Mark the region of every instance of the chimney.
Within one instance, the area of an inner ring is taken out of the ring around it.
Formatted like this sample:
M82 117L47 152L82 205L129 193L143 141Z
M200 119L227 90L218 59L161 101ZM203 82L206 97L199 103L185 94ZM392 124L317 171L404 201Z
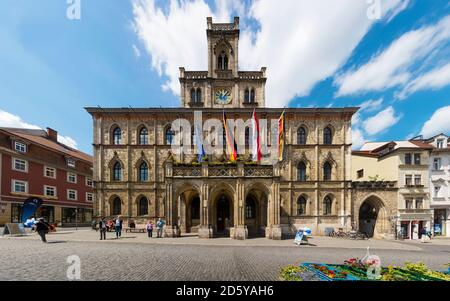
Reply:
M52 141L57 142L58 132L55 130L51 128L47 127L47 134L48 138Z

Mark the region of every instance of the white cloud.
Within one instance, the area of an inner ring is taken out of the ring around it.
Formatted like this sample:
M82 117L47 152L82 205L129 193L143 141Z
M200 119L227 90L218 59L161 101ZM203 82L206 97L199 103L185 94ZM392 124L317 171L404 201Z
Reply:
M40 127L28 123L21 119L21 117L17 116L5 111L1 110L0 111L0 127L18 128L39 129L40 129Z
M426 137L431 137L438 134L442 133L446 134L450 134L450 106L439 108L432 116L424 125L420 133Z
M350 95L371 91L378 91L401 85L405 85L410 81L412 69L418 61L429 62L432 55L436 55L438 49L446 43L450 38L450 16L447 16L435 25L423 27L419 29L405 33L391 44L387 49L373 57L368 63L357 68L340 75L335 78L335 85L340 86L336 96Z
M179 67L184 66L190 70L207 70L207 50L205 30L207 16L213 16L215 22L231 22L231 13L238 12L242 18L240 50L240 69L258 70L263 66L268 67L268 77L266 95L266 106L285 106L294 96L306 96L318 82L331 76L343 65L374 22L367 17L368 3L360 0L323 0L319 1L297 0L285 0L282 5L277 1L253 1L250 7L243 7L242 1L228 1L216 0L217 11L213 11L203 0L185 1L172 0L166 10L156 7L155 0L134 0L133 5L135 30L151 57L151 65L160 75L168 78L163 88L179 95ZM392 17L405 7L405 0L391 0L382 11L383 17ZM258 24L260 29L255 33L245 26L245 20L251 19Z
M380 112L374 116L369 118L363 122L363 127L366 133L367 133L371 136L375 135L384 131L397 123L401 119L402 115L397 115L393 107L389 106L384 110Z
M450 63L449 63L441 67L436 68L418 77L409 83L401 92L396 95L399 99L403 99L412 94L418 91L423 90L437 89L441 88L450 84Z
M373 100L368 100L364 102L359 105L360 109L360 111L364 111L371 112L378 110L382 105L384 100L382 99L384 98L381 98Z
M2 110L0 110L0 127L14 128L35 129L41 129L41 127L25 122L21 117ZM72 137L58 135L58 141L72 148L77 149L77 143Z
M74 149L78 149L78 145L76 141L72 138L68 136L64 136L58 135L58 139L57 137L58 142L70 147Z
M352 129L352 148L355 149L360 149L363 144L367 141L361 129L355 127L355 128Z

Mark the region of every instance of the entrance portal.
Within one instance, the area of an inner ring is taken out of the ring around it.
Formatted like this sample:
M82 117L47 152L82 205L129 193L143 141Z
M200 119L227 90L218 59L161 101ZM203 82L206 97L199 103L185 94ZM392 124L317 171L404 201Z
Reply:
M375 232L375 227L377 222L379 210L379 208L378 208L367 201L366 201L361 205L359 213L359 231L366 234L369 237L373 237Z
M222 195L219 199L217 203L217 218L216 222L217 226L217 232L220 233L225 234L226 230L229 228L230 224L230 202L226 196Z

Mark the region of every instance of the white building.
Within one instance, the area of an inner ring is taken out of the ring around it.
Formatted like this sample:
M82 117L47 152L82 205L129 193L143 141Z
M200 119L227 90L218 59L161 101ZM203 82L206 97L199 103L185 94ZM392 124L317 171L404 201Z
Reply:
M430 155L429 173L430 175L430 206L433 211L434 221L434 231L435 235L440 235L450 237L450 168L450 137L444 134L440 134L423 141L434 147Z

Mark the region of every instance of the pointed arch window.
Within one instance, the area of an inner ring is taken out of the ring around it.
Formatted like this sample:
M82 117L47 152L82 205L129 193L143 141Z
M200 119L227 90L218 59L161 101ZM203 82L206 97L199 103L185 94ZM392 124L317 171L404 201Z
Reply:
M122 133L120 127L116 127L113 131L113 144L116 145L120 145L122 141Z
M142 127L139 132L139 144L142 145L148 145L148 129L146 127Z
M323 202L323 214L326 215L331 215L332 213L332 200L330 196L326 196Z
M113 202L112 207L112 215L120 215L121 213L121 199L118 197L116 197Z
M116 162L113 167L113 181L122 181L122 167L120 163L118 162Z
M325 181L331 181L332 177L332 167L331 163L327 161L324 165L323 168L323 177Z
M202 101L202 93L200 88L194 89L196 88L192 88L191 91L191 102L194 103L201 103Z
M141 216L148 215L148 199L146 197L142 197L139 199L138 210L138 215Z
M168 145L172 145L174 138L175 134L173 130L172 131L171 127L169 127L166 129L165 136L165 144Z
M297 141L298 145L304 145L306 144L307 134L306 129L304 127L300 127L297 132Z
M324 130L324 138L323 136L324 144L327 145L331 145L332 143L333 138L332 135L332 129L330 127L326 127Z
M245 103L249 103L250 101L250 92L248 88L247 88L244 93L244 101Z
M256 89L252 88L250 94L250 103L254 103L255 101L255 90Z
M306 165L303 161L299 163L297 168L298 170L298 181L306 181Z
M219 70L226 71L224 70L228 70L228 57L224 50L222 51L218 59L218 64Z
M147 182L149 180L149 176L148 165L146 162L142 162L139 167L139 176L138 178L140 182Z
M306 215L306 209L307 201L305 197L304 196L300 196L297 201L297 215Z

